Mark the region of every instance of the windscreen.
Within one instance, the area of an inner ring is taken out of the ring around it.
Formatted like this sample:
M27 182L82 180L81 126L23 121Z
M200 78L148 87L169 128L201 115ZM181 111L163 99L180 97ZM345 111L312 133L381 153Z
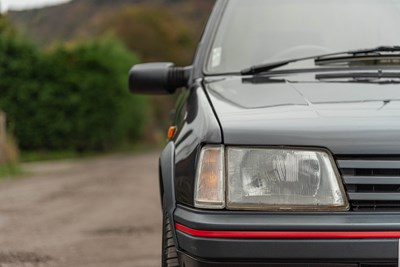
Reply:
M336 52L380 46L389 46L400 45L400 0L262 0L229 0L218 28L209 53L206 69L210 74L238 72L253 65L309 56L313 56Z

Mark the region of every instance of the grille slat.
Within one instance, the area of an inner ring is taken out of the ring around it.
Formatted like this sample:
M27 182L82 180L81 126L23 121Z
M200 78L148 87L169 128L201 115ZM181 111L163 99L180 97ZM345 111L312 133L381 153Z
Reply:
M348 193L350 200L357 201L399 201L399 206L400 204L400 193Z
M338 164L341 169L343 168L360 169L371 169L371 167L374 169L400 169L400 160L392 160L388 161L382 160L338 160Z
M356 184L376 185L374 184L381 185L400 185L400 176L356 176L344 175L343 178L345 183L348 184L353 184L358 185Z
M339 159L337 162L342 173L347 192L352 209L356 211L400 211L400 160L398 159L385 160L361 159Z
M360 184L375 185L373 184L382 185L400 185L400 176L352 176L344 175L344 180L346 184L353 184L355 185Z

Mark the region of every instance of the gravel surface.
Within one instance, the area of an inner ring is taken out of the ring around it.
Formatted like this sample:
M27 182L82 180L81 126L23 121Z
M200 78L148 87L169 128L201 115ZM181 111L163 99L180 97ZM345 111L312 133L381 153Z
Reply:
M19 179L0 183L0 267L28 266L39 267L55 266L66 267L108 267L112 266L123 267L149 267L160 266L161 226L161 215L157 173L158 153L151 153L144 155L116 155L92 159L28 164L22 166L31 174Z

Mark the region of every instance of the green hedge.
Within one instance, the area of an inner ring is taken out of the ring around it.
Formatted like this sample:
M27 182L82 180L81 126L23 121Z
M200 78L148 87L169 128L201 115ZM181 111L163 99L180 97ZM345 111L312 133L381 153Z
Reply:
M127 74L131 65L138 62L138 58L122 46L117 40L105 39L85 43L68 48L62 47L46 53L40 51L27 42L6 34L0 34L0 108L7 113L9 125L17 140L22 150L74 150L78 151L99 150L107 150L124 142L138 140L143 130L147 116L147 103L145 99L133 96L127 90Z

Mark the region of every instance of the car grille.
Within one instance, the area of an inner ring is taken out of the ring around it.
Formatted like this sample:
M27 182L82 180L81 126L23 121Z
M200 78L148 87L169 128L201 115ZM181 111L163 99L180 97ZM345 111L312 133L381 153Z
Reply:
M400 211L400 159L386 160L381 160L369 159L365 160L353 159L339 159L337 162L343 176L352 210L357 211Z

